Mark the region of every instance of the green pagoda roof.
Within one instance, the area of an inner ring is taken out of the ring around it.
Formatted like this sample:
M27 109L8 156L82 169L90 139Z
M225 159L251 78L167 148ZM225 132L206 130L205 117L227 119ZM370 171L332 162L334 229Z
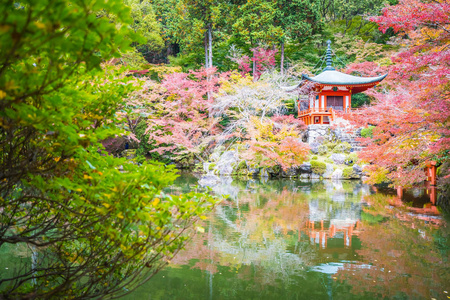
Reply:
M321 84L334 85L353 85L368 84L378 82L384 79L388 74L380 76L374 77L363 77L355 76L343 73L338 71L332 70L326 70L318 75L313 77L309 77L308 75L302 74L302 79L311 81L316 82Z

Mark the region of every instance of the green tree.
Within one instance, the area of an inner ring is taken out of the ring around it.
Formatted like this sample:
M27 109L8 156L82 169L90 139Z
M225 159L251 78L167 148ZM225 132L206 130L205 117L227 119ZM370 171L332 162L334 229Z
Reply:
M160 24L157 22L155 13L152 5L148 0L144 1L138 0L125 0L123 2L131 8L131 16L133 19L131 26L132 30L137 33L144 37L145 41L142 43L136 43L135 48L145 57L147 57L154 52L160 51L164 46L164 42L161 33Z
M281 73L283 73L284 65L285 42L288 39L295 41L303 42L310 36L321 29L322 25L320 18L318 1L314 0L277 0L277 8L275 22L282 29L283 33L280 39L281 49Z
M117 296L125 293L152 276L181 248L187 238L183 233L201 213L210 208L213 200L204 194L166 195L161 190L176 178L175 170L156 163L145 163L141 166L107 155L99 141L122 133L115 125L118 111L124 109L124 99L135 87L122 75L124 70L100 70L100 63L130 49L128 41L136 36L129 28L132 21L129 15L130 11L121 1L63 0L26 0L19 3L1 1L0 45L0 250L27 247L26 259L0 276L0 298L92 298L107 295Z
M233 14L234 16L232 27L232 32L235 38L236 39L240 40L241 44L248 44L252 47L271 44L273 45L282 37L283 33L281 28L275 24L276 12L277 14L276 3L272 1L262 0L248 0L240 5L235 5ZM253 58L253 74L256 74L256 62Z

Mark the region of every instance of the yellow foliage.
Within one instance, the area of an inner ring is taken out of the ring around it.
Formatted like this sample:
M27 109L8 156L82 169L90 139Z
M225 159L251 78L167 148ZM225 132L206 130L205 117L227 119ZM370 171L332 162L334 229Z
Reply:
M250 87L255 85L258 83L253 82L253 81L252 77L240 74L240 73L236 71L232 71L228 79L225 80L225 79L221 81L221 88L219 92L219 95L227 94L232 95L234 94L236 90L236 86L248 86Z
M290 128L286 125L284 125L280 128L274 129L274 124L270 121L262 121L257 117L252 117L250 123L248 127L249 132L252 137L259 141L278 142L282 141L287 137L292 137L297 138L299 137L298 133L294 128Z

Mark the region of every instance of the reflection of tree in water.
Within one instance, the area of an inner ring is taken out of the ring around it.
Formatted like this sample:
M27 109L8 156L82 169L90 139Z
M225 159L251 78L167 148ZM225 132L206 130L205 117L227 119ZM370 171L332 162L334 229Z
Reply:
M362 184L346 184L320 181L314 182L304 182L288 180L267 181L263 186L257 179L244 182L224 180L223 184L212 188L216 193L238 189L238 192L230 193L230 198L219 206L209 220L209 225L203 226L210 229L207 233L197 236L188 249L176 257L173 262L179 264L188 263L190 259L197 259L195 267L215 273L219 270L218 266L226 266L240 271L238 276L245 278L248 274L258 272L258 279L261 284L272 284L275 278L283 281L287 284L291 283L299 277L304 277L306 272L316 263L318 254L317 247L302 233L306 223L321 214L321 218L338 225L359 220Z
M340 279L350 281L353 286L352 292L364 294L368 292L376 294L383 298L404 297L411 299L428 299L445 297L444 290L448 291L450 287L449 248L449 228L446 226L438 228L435 224L419 219L420 215L413 215L408 207L393 207L392 204L397 202L394 198L376 194L365 199L371 205L364 210L362 224L359 236L364 248L356 252L362 256L360 264L349 264L337 273Z
M448 228L435 228L433 224L445 225L445 220L438 216L424 214L434 211L428 207L430 203L413 203L413 207L406 207L404 202L394 198L386 200L384 196L371 195L371 187L354 181L309 181L279 180L262 182L258 180L239 181L227 179L213 189L217 194L227 190L230 198L224 201L203 225L206 232L196 236L184 252L179 253L172 262L171 266L152 282L149 290L153 299L366 299L390 298L411 299L440 299L446 283L450 281L448 271ZM189 182L184 184L183 189L194 185Z

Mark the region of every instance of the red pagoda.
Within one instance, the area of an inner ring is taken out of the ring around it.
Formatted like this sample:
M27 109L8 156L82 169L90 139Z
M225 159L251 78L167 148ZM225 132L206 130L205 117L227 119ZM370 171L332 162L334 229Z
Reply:
M302 103L298 101L299 117L306 125L315 124L328 124L335 119L335 111L342 111L346 113L351 111L351 95L359 93L373 87L383 80L388 74L376 77L363 77L355 76L336 71L332 64L331 51L331 40L327 41L328 47L326 53L326 66L321 73L314 77L310 77L304 74L302 76L302 82L300 86L309 82L313 83L313 88L314 94L309 97L308 103Z

